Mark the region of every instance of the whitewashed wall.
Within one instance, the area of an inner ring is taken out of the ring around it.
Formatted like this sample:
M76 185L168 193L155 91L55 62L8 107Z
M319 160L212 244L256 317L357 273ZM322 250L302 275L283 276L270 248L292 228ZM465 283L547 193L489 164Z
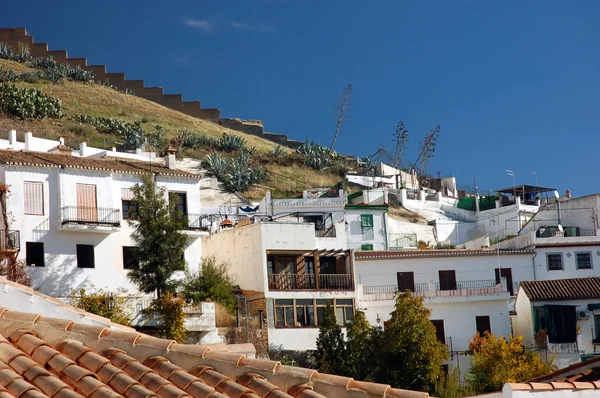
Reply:
M361 245L366 244L373 244L373 250L387 250L387 236L386 225L387 211L382 209L370 209L366 207L363 209L356 209L350 208L346 209L345 217L347 226L346 237L347 235L348 248L357 250L361 250ZM361 222L361 215L373 215L373 240L363 240Z
M387 218L388 226L388 234L417 234L417 241L421 240L427 243L431 246L436 246L437 242L434 226L415 223L412 223L396 219L388 214Z
M536 246L536 255L534 259L536 280L543 280L586 277L595 277L600 275L600 246L600 242L596 242L596 244L587 246L548 247ZM563 263L563 270L558 270L552 271L548 269L547 262L547 253L562 253ZM576 267L576 252L591 252L592 269L582 269L578 270ZM564 241L578 238L558 238ZM548 239L537 239L538 244L539 243Z

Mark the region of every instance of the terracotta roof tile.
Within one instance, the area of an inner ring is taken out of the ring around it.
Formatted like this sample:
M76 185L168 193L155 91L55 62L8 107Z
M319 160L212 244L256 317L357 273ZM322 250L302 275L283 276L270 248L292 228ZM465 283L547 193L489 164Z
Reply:
M355 251L354 255L356 260L369 260L392 259L426 257L460 257L483 256L497 256L498 251L494 249L451 249L446 250L399 250L377 251ZM517 250L507 249L502 249L498 252L504 256L509 255L535 254L535 250L531 249L521 249Z
M525 281L520 284L523 290L530 300L568 300L579 299L600 298L600 277L589 277L587 278L579 278L552 280Z
M361 382L345 377L318 373L314 370L282 365L278 362L251 358L241 353L224 351L229 347L221 344L214 347L185 345L132 332L115 332L107 327L84 325L10 311L0 311L11 318L0 316L0 330L10 333L10 342L0 334L0 398L23 397L28 394L37 398L48 396L54 398L150 398L182 398L186 397L203 398L320 398L326 396L345 397L416 398L427 397L425 393L393 389L386 385ZM589 387L591 383L580 383Z

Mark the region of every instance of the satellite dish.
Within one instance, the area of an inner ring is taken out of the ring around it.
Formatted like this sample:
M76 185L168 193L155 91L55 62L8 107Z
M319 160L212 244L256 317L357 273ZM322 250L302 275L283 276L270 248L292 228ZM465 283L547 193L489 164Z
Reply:
M562 225L558 224L558 228L561 233L564 233L564 227L563 229Z
M558 199L559 199L560 196L557 190L555 190L554 193L555 198Z

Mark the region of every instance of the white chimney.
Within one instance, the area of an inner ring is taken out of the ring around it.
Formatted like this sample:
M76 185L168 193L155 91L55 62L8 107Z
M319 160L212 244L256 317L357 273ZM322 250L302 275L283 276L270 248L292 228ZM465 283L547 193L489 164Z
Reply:
M166 150L165 162L165 166L170 169L172 170L176 169L176 149L171 146L169 146Z
M112 147L112 152L116 152L117 151L115 146Z
M8 136L9 145L15 145L15 144L17 141L17 131L13 129L14 130L10 130Z
M85 157L86 156L86 152L87 144L86 142L81 142L80 145L80 155L81 157Z
M32 132L26 132L24 136L25 142L25 150L30 150L31 143L33 136Z
M65 145L65 141L63 137L59 137L59 144L61 145Z
M210 188L213 189L217 189L218 187L218 179L214 176L212 176L210 182Z

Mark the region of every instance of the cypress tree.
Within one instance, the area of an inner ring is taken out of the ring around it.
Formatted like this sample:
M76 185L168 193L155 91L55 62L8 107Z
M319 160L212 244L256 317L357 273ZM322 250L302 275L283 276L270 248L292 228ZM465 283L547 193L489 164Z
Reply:
M344 337L341 329L337 322L334 310L329 303L325 309L324 323L320 327L319 334L316 343L317 349L314 355L317 367L320 372L332 374L345 374L346 367L345 354L345 346Z

